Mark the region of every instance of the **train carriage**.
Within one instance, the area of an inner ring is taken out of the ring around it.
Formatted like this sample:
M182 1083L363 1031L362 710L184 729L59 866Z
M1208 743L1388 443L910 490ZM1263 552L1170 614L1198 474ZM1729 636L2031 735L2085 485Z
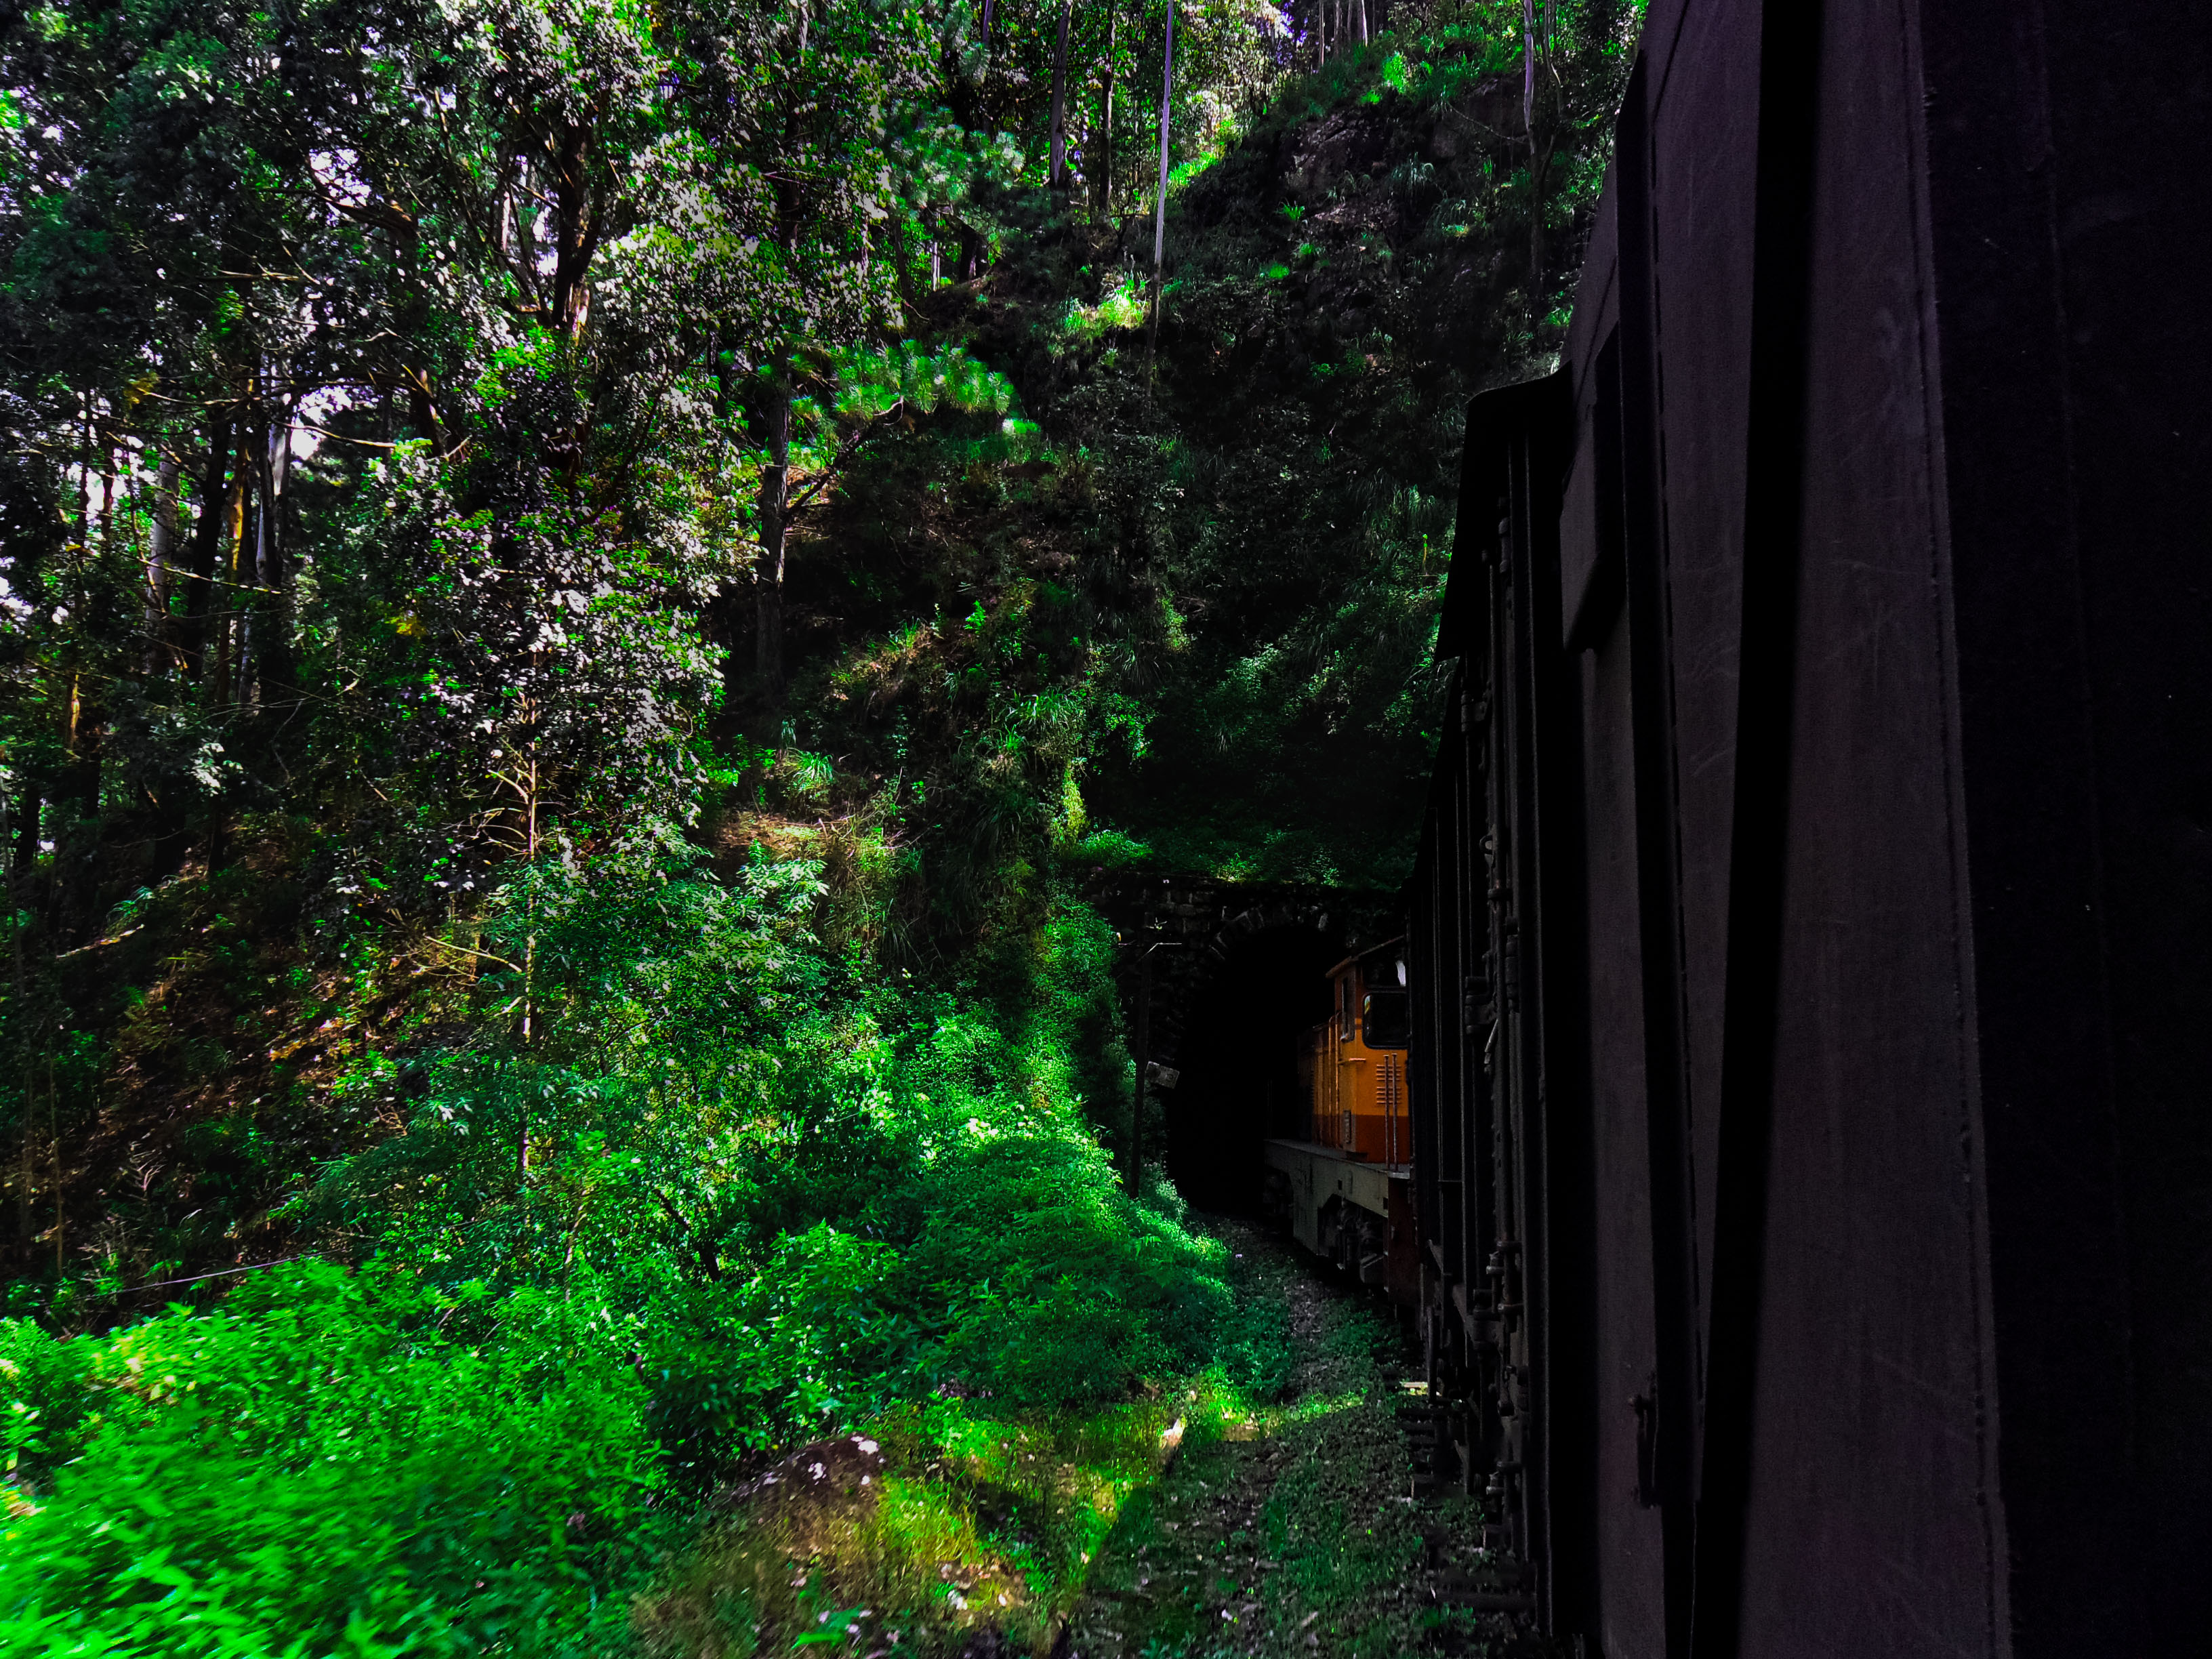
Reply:
M1887 6L1680 0L1652 6L1560 372L1476 401L1438 653L1453 678L1402 947L1410 1003L1405 1151L1347 1071L1347 1003L1316 1042L1311 1139L1268 1146L1310 1243L1372 1277L1406 1255L1453 1476L1485 1496L1501 1568L1561 1641L1608 1656L2143 1655L2198 1650L2212 1625L2212 580L2201 487L2212 472L2212 335L2200 284L2212 261L2212 33L2181 3Z

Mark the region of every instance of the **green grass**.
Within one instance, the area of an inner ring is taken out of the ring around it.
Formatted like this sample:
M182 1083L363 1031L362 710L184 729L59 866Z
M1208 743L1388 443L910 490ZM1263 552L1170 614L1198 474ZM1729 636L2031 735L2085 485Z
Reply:
M953 1653L977 1630L988 1628L1037 1653L1048 1652L1103 1549L1182 1444L1218 1444L1251 1418L1246 1398L1218 1371L1153 1397L1081 1413L987 1416L959 1401L938 1401L888 1413L863 1434L803 1448L754 1481L639 1605L636 1622L652 1652L724 1659L781 1651L845 1628L908 1653Z
M1344 1656L1388 1659L1443 1645L1473 1652L1501 1632L1433 1605L1425 1593L1431 1540L1448 1555L1471 1558L1480 1543L1480 1509L1467 1498L1412 1501L1407 1455L1395 1413L1404 1345L1387 1314L1368 1301L1320 1284L1280 1247L1234 1226L1222 1231L1231 1246L1238 1335L1231 1352L1256 1360L1266 1382L1239 1396L1244 1412L1190 1439L1166 1479L1132 1497L1102 1553L1088 1592L1073 1613L1075 1651L1145 1659L1214 1659L1214 1656Z

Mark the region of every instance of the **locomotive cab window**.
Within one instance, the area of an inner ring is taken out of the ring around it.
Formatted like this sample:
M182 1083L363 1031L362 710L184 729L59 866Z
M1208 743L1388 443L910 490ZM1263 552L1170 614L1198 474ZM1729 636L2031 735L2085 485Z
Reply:
M1377 989L1366 994L1363 1023L1363 1038L1368 1047L1376 1048L1401 1048L1408 1046L1410 1038L1410 1012L1408 994L1403 990Z

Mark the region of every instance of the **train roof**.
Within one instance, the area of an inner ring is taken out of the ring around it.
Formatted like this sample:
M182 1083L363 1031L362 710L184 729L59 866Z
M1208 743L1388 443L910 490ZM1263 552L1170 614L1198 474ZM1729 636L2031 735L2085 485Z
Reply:
M1408 936L1402 933L1355 952L1342 959L1326 971L1326 976L1334 979L1346 969L1365 959L1405 944Z

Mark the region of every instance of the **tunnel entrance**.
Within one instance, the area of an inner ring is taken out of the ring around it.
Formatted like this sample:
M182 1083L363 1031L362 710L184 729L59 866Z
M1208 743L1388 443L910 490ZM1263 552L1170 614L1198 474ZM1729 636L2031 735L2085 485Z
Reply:
M1327 969L1362 944L1404 931L1401 896L1386 890L1249 882L1123 869L1094 871L1085 881L1085 897L1115 928L1120 984L1134 1053L1176 1077L1172 1089L1158 1075L1146 1091L1142 1141L1145 1159L1162 1164L1185 1198L1199 1208L1235 1216L1259 1213L1264 1139L1310 1133L1309 1106L1298 1073L1299 1039L1328 1014ZM1129 1155L1124 1133L1115 1156Z
M1328 1013L1329 988L1325 972L1347 949L1340 938L1305 925L1261 928L1237 940L1184 990L1173 1064L1180 1073L1176 1088L1154 1094L1164 1125L1167 1171L1183 1196L1199 1209L1227 1214L1257 1214L1261 1172L1261 1142L1270 1136L1305 1137L1310 1108L1297 1068L1298 1042Z

